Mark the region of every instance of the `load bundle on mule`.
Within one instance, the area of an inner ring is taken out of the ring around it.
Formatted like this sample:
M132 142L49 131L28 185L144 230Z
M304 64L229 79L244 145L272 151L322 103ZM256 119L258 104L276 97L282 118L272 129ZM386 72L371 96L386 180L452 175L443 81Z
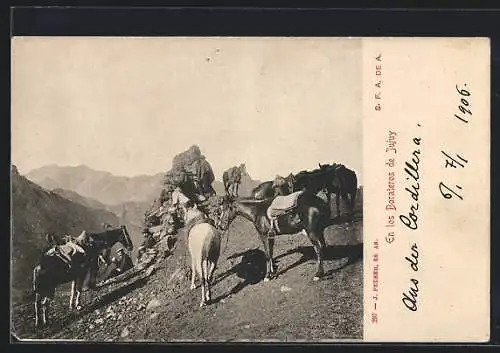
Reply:
M80 295L85 286L91 290L96 290L96 286L99 268L99 258L104 253L108 253L115 244L121 243L124 250L133 251L133 244L127 229L124 225L116 228L111 227L100 233L89 233L84 230L78 237L66 236L66 243L54 245L44 252L38 264L34 267L32 280L35 297L35 326L39 325L41 320L43 324L47 323L46 313L49 301L54 298L56 288L65 283L72 282L69 309L80 309ZM54 238L48 235L47 239L50 243Z

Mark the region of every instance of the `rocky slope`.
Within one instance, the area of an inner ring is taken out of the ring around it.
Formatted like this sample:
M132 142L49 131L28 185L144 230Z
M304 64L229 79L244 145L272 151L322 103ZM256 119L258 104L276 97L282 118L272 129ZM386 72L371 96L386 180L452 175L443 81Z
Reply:
M77 235L84 229L90 232L103 231L103 222L116 225L120 224L118 217L110 211L99 209L94 209L69 200L54 192L45 189L27 179L19 174L16 167L12 165L11 178L11 198L12 202L11 231L12 300L17 301L31 286L31 276L32 270L41 255L42 249L46 246L45 235L48 232Z
M363 330L363 275L362 214L360 197L357 211L353 223L339 223L331 226L324 232L329 246L325 253L325 278L317 283L312 281L315 269L314 251L308 239L301 234L279 236L276 241L275 254L279 277L269 282L263 282L265 260L262 245L252 223L238 217L223 236L222 248L213 289L214 304L204 308L199 307L201 289L189 290L189 258L182 229L172 255L161 261L156 271L146 281L131 287L100 303L89 311L78 314L46 338L69 339L92 341L153 341L157 342L194 341L275 341L361 339ZM64 311L67 295L60 294L56 301L53 316ZM89 303L98 293L86 293L83 302Z

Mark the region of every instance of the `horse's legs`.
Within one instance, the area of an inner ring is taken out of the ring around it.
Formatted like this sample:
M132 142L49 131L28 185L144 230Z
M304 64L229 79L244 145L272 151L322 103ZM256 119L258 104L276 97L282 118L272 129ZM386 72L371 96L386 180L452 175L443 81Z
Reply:
M201 260L201 277L201 298L200 307L202 307L206 305L206 298L207 296L206 289L207 280L206 282L207 272L206 260Z
M190 289L192 290L196 288L195 283L195 271L196 273L195 262L193 258L192 259L192 269L191 280L191 284Z
M274 242L275 242L274 238L268 238L269 250L270 271L270 275L274 276L276 272L275 266L274 263L273 258Z
M81 293L81 288L80 288L76 290L75 307L78 310L82 309L81 308L80 303L79 305L79 301Z
M207 260L207 270L205 282L206 284L206 293L205 300L206 304L209 304L211 301L211 292L210 273L211 267L209 262Z
M40 294L36 293L35 296L35 300L34 304L35 310L35 327L38 327L39 323L39 310L40 298Z
M235 187L236 191L235 190L235 195L236 199L238 197L239 189L239 183L235 183Z
M215 261L211 261L210 263L209 261L209 272L208 270L209 275L208 278L209 284L211 284L213 280L213 278L217 263Z
M265 282L269 281L272 277L272 268L273 270L271 263L272 263L272 259L271 257L269 243L267 235L261 235L261 240L263 244L266 258L266 273L264 279Z
M354 213L355 201L356 195L356 190L350 194L350 209L351 217Z
M332 210L331 199L332 191L328 188L327 187L326 192L328 208L330 212L329 215L329 219L331 216L331 211L332 213L331 208Z
M76 310L80 310L81 309L80 302L80 298L81 292L85 278L85 277L81 278L77 278L72 284L72 293L74 290L75 295L74 306Z
M73 301L75 296L76 288L76 281L72 281L71 288L70 297L69 310L71 311L73 307Z
M340 192L339 190L336 194L336 206L337 212L337 216L339 219L341 215L340 204Z
M323 233L319 233L315 231L310 230L306 232L313 246L317 256L317 270L315 275L313 278L314 281L318 281L324 274L323 265L323 258L322 260L323 253L323 249L326 245Z
M42 310L42 320L44 325L46 325L47 321L46 317L46 313L48 298L44 296L41 302Z

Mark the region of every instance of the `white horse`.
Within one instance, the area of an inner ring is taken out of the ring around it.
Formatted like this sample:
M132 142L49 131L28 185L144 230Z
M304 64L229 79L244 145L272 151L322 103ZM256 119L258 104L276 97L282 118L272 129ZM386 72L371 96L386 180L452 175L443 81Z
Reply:
M207 305L211 302L211 292L210 287L220 254L221 237L214 226L210 223L207 216L197 208L188 204L186 208L185 219L188 246L191 258L192 271L191 284L191 289L195 289L195 275L197 274L201 281L201 297L200 307Z

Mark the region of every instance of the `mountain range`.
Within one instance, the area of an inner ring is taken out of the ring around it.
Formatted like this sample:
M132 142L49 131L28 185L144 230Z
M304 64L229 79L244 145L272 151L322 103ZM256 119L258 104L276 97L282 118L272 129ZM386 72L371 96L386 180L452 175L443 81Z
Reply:
M87 201L80 199L81 202L90 202L89 206L101 208L105 205L112 206L116 210L120 208L122 204L135 202L151 204L154 199L159 197L163 183L164 173L158 173L154 175L141 175L133 177L116 176L108 172L95 170L84 165L74 166L60 166L52 164L31 171L25 175L30 180L41 186L50 190L57 190L65 196L73 199L77 197L73 192L87 199ZM247 173L243 173L239 190L240 196L249 196L252 189L261 182L254 179ZM223 195L225 191L222 181L217 180L212 183L217 195Z
M108 172L94 170L84 165L80 165L75 167L69 166L48 165L34 170L28 173L26 177L39 185L49 189L55 189L55 188L73 191L82 196L96 200L107 205L117 205L126 202L134 201L139 202L148 202L158 196L161 190L164 173L160 173L150 176L146 175L142 175L134 177L116 176Z

